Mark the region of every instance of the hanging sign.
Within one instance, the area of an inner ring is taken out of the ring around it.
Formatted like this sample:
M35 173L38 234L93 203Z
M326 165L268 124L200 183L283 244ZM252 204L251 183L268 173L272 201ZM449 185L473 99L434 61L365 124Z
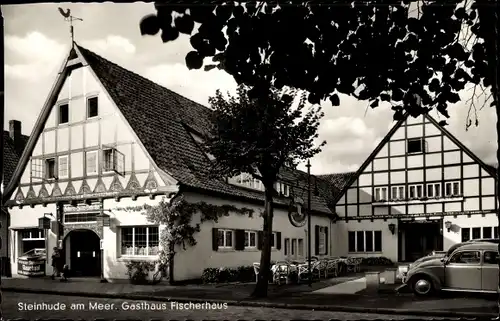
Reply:
M306 222L306 212L304 208L303 207L303 202L300 198L296 198L289 207L288 216L290 222L293 226L298 228L304 226Z

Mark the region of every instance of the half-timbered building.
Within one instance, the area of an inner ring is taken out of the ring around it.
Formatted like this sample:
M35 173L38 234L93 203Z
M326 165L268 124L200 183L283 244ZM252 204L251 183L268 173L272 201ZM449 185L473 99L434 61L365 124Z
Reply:
M126 262L156 260L160 246L158 237L164 227L148 222L140 206L144 204L156 205L162 197L169 199L181 193L189 203L201 201L213 204L252 208L256 213L253 217L234 215L220 218L218 222L204 222L196 235L197 245L185 250L179 249L176 257L174 274L177 281L200 277L204 268L210 267L250 265L259 261L262 223L259 213L263 210L263 188L260 182L244 174L228 179L214 179L208 176L212 157L203 152L200 145L208 134L210 110L149 80L123 68L74 43L67 58L62 65L11 180L6 189L7 204L11 212L10 237L12 274L20 274L18 259L37 241L36 247L45 247L49 259L44 267L46 273L51 274L50 257L55 246L61 248L64 258L74 275L99 276L112 280L127 278ZM297 228L290 224L288 212L291 191L305 199L306 173L294 170L284 170L276 186L273 250L271 259L305 258L307 246L307 232L303 226ZM333 198L340 190L344 181L331 179L341 185L332 186L327 179L315 178L312 200L312 247L315 255L326 256L332 253Z
M471 239L497 237L497 211L495 175L495 168L487 165L429 115L414 117L407 115L393 127L349 181L335 200L335 210L339 217L333 236L336 254L342 255L365 256L383 255L395 261L412 261L434 250L446 250L453 244Z

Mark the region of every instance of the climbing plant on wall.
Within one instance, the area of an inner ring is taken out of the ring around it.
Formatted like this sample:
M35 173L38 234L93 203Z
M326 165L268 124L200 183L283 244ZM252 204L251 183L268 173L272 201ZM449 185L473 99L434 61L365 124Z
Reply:
M170 284L174 283L174 257L176 253L176 248L180 245L184 251L189 246L193 246L197 244L195 234L200 231L202 223L209 221L218 222L219 217L228 216L232 214L246 215L252 217L253 213L253 209L244 208L240 208L230 205L218 205L208 204L204 202L190 203L186 201L182 194L170 200L164 198L156 205L144 205L143 208L148 221L165 227L160 232L159 246L160 244L159 259L155 264L158 268L153 277L154 282L163 276L168 269L168 279ZM199 223L192 224L193 217L196 213L200 213L200 219Z

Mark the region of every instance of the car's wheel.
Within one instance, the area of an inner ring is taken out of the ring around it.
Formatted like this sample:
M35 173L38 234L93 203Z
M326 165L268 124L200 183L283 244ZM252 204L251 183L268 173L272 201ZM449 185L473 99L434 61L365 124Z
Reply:
M418 275L413 278L413 279L411 283L412 285L412 289L415 295L420 296L427 296L431 295L434 291L434 286L430 278L424 275Z

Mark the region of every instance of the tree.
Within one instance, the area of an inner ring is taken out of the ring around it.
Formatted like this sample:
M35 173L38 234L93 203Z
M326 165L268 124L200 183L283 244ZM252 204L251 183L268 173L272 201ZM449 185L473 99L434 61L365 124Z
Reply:
M269 273L263 273L270 270L271 248L271 241L273 226L273 199L275 192L274 185L278 178L280 169L286 166L294 166L299 161L310 158L320 151L325 142L315 145L315 141L318 136L317 131L320 119L323 115L319 106L305 110L306 95L299 96L296 90L286 89L278 90L270 87L266 95L263 94L254 99L248 97L249 91L248 86L240 85L237 89L237 95L225 98L219 90L209 100L211 106L214 111L213 116L213 125L210 137L206 144L207 149L215 158L213 174L217 176L229 177L243 173L251 174L255 178L261 181L265 190L265 197L263 217L263 232L262 249L260 263L260 272L253 296L258 297L267 296Z
M335 107L340 104L339 93L369 101L372 108L378 107L381 102L391 103L396 121L407 111L414 116L426 113L434 108L448 119L447 104L459 102L459 92L469 85L480 88L483 94L490 91L499 121L497 125L497 139L500 147L500 123L498 77L498 15L498 2L494 0L446 0L432 1L386 0L383 4L379 1L331 1L328 5L318 1L309 1L295 6L285 2L276 3L250 2L244 5L233 1L222 1L210 6L183 5L169 6L156 4L157 15L148 15L140 24L142 34L154 35L161 31L161 37L164 42L175 40L179 32L192 35L195 21L201 25L190 39L193 50L186 55L186 63L189 68L201 69L204 57L211 57L215 65L206 65L205 69L218 68L232 75L236 81L253 87L251 94L258 94L259 88L269 83L279 89L284 85L309 91L308 102L317 103L328 98ZM496 156L500 164L500 148ZM472 119L468 119L467 127L472 125ZM496 184L500 191L500 178ZM500 203L500 193L496 197Z

